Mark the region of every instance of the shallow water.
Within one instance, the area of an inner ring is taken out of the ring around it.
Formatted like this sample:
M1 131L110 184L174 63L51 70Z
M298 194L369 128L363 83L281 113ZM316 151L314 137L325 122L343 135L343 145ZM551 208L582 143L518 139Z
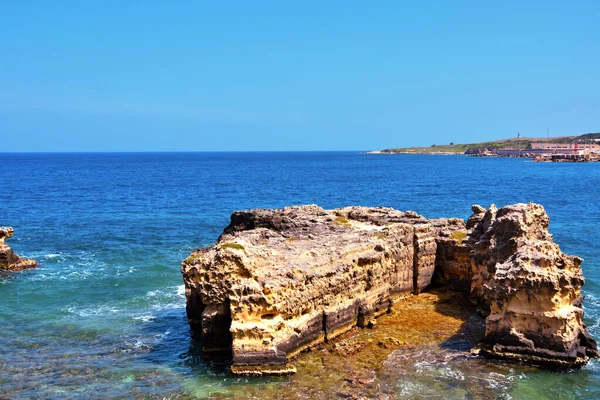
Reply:
M458 349L441 347L443 336L413 348L387 349L380 364L362 368L369 351L347 356L327 351L304 354L298 361L299 374L288 378L249 379L230 376L224 366L206 361L191 338L185 315L185 302L179 264L192 249L212 244L227 224L232 210L314 203L329 208L350 205L386 206L416 211L427 217L469 216L471 203L500 205L532 201L543 203L551 218L550 230L564 251L584 257L586 320L593 335L600 338L600 164L534 163L520 159L486 159L457 156L401 155L361 155L353 153L187 153L179 154L0 154L0 191L4 194L0 216L0 224L15 227L15 238L8 241L19 254L39 260L39 269L16 274L0 274L0 320L2 324L0 347L0 395L16 399L89 397L122 398L250 398L254 397L333 398L343 389L385 398L453 398L548 399L600 398L600 364L596 360L581 370L561 374L471 359ZM359 377L347 377L336 365L343 362Z

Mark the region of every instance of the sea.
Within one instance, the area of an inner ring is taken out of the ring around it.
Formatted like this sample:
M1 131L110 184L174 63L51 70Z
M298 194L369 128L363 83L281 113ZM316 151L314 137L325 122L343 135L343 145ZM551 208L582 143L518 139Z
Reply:
M400 210L413 210L426 217L469 217L472 204L501 206L521 202L542 203L550 217L550 231L564 252L583 257L585 320L592 335L600 339L600 163L536 163L521 158L472 158L461 155L392 155L349 152L200 152L186 153L0 153L0 226L12 226L16 235L7 241L20 256L37 259L40 268L17 273L0 273L0 397L15 399L69 399L73 398L142 399L251 398L341 398L324 365L297 376L274 378L233 377L223 363L204 359L199 341L191 336L185 313L185 293L179 265L193 249L213 245L236 209L279 208L290 205L316 204L327 209L352 205L393 207ZM413 349L409 362L401 369L391 361L372 371L379 398L400 399L428 398L437 399L600 399L600 361L594 360L580 370L560 373L462 357L443 357L436 347Z

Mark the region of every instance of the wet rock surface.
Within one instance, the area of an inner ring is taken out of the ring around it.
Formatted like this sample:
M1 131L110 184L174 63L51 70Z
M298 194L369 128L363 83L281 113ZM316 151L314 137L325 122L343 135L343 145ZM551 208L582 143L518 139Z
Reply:
M534 204L520 204L499 209L473 206L473 215L466 223L458 218L429 220L414 213L385 208L349 207L327 211L317 206L298 206L275 210L252 210L233 213L231 222L214 246L194 251L182 264L186 293L188 318L193 331L202 337L203 352L228 353L232 359L232 373L248 375L280 375L297 371L289 361L298 354L360 327L380 328L374 318L404 306L405 299L428 288L434 279L438 284L455 287L468 292L483 314L488 316L481 351L483 355L557 367L580 366L598 352L582 321L580 290L583 283L579 258L563 254L547 232L548 218L542 207ZM332 350L341 356L367 351L364 344L335 340ZM386 351L409 342L390 334L374 343L372 348Z
M13 237L14 232L12 227L0 227L0 270L19 271L26 269L37 267L37 262L34 260L20 258L12 249L12 248L5 243L5 239Z
M376 329L353 328L330 342L317 345L295 359L298 372L291 376L257 380L258 387L243 386L217 398L246 399L281 399L283 392L288 399L327 399L336 398L359 399L406 399L423 398L422 393L435 393L439 398L439 390L443 389L446 398L462 399L467 398L497 398L495 389L473 379L480 378L484 381L495 369L505 373L508 368L502 365L489 367L489 362L478 364L468 350L482 338L485 330L484 319L477 315L471 301L460 292L434 290L417 295L409 295L385 314L379 317ZM467 378L459 382L451 377L463 375ZM359 351L339 351L359 347ZM394 342L385 347L379 343Z

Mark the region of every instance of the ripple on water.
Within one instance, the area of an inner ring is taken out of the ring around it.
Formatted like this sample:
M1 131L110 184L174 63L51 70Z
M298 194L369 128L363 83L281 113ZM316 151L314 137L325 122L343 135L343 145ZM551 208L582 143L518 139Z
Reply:
M108 317L112 314L117 314L121 312L121 310L113 305L101 304L88 307L78 307L74 306L68 307L64 310L72 316L69 319L77 318L75 319L84 318L96 318L100 317L104 318Z
M386 386L396 389L395 396L402 399L421 398L437 398L442 392L445 399L486 398L496 398L513 399L508 393L514 385L515 380L523 379L525 375L516 372L509 366L481 361L467 353L450 351L437 346L414 349L399 349L390 354L385 361L381 373L383 382L387 382ZM503 396L498 397L501 392Z
M585 300L583 304L583 308L585 313L586 321L588 321L588 328L591 334L597 338L600 334L600 297L592 293L586 292L585 296Z
M185 308L185 289L184 285L179 285L177 286L172 286L161 289L150 291L145 296L149 303L151 308L155 310L159 310L181 308Z

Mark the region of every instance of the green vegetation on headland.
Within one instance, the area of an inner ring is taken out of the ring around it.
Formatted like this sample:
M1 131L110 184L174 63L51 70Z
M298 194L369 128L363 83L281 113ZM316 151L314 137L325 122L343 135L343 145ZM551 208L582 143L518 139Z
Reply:
M577 136L569 136L545 138L524 138L524 137L466 144L456 144L452 143L445 145L439 145L435 144L427 147L392 148L370 152L371 153L378 153L391 154L395 153L408 154L463 154L468 153L470 149L526 149L531 148L531 144L535 142L558 143L571 143L576 141L583 142L591 141L595 139L600 139L600 133L590 133Z
M236 243L225 243L220 245L220 247L223 249L228 249L241 250L245 252L245 248L243 245Z

